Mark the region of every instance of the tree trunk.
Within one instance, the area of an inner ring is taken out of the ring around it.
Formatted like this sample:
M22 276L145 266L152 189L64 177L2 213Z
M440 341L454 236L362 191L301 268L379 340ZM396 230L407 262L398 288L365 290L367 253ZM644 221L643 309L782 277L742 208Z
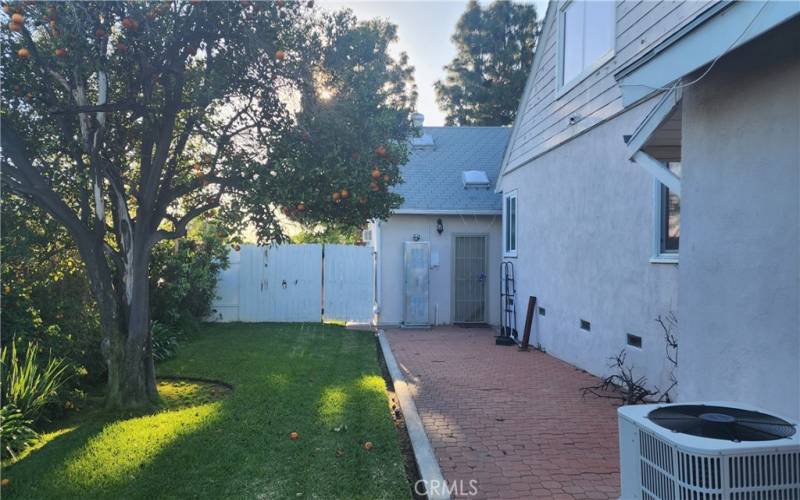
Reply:
M149 256L142 256L136 259L129 272L125 274L126 284L126 289L131 291L130 302L127 306L127 336L125 340L123 351L123 377L121 385L123 404L129 407L134 406L144 406L157 403L158 397L156 385L154 364L152 356L150 328L149 293L148 267L149 263Z
M100 314L103 339L101 348L108 370L106 405L109 409L120 409L148 407L158 402L155 374L151 345L149 299L149 280L148 275L150 252L141 251L138 258L117 273L118 278L115 284L105 258L97 259L93 250L82 257L86 265Z

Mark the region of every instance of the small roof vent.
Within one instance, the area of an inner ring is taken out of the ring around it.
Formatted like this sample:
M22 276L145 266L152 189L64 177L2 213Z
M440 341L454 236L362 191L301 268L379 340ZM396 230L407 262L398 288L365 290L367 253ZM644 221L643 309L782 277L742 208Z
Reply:
M462 171L462 180L465 189L488 189L490 186L490 182L487 173L481 170Z
M432 149L436 146L433 138L430 134L423 133L420 137L411 137L410 142L413 149Z
M410 142L412 149L432 149L436 146L433 137L429 134L425 133L422 129L424 122L424 114L417 112L411 114L410 118L411 118L413 125L420 135L416 137L412 135Z

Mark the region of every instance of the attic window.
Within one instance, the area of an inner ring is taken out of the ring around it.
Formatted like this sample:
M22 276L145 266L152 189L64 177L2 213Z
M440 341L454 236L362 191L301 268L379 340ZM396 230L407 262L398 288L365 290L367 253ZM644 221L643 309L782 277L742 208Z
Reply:
M488 189L490 186L489 178L485 171L476 170L462 171L462 179L465 189Z

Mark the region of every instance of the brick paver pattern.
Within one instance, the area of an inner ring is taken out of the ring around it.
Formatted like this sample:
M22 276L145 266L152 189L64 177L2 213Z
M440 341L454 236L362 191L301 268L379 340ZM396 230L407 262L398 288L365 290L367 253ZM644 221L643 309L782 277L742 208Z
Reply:
M611 400L582 395L580 388L598 383L598 379L556 358L538 351L521 352L514 346L495 346L493 332L487 329L465 329L453 327L428 330L393 330L386 332L393 352L408 382L414 386L416 404L446 481L462 485L460 499L469 497L469 480L477 480L477 495L468 498L506 499L596 499L619 498L618 440L616 406Z

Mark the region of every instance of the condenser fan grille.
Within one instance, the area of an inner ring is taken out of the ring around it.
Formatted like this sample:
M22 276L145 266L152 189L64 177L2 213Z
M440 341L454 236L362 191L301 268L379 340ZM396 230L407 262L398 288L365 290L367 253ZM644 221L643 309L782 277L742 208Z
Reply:
M780 418L759 412L727 407L704 405L676 405L660 408L652 411L647 415L651 421L663 427L673 431L694 436L735 441L765 441L785 438L794 435L796 430L794 425Z

